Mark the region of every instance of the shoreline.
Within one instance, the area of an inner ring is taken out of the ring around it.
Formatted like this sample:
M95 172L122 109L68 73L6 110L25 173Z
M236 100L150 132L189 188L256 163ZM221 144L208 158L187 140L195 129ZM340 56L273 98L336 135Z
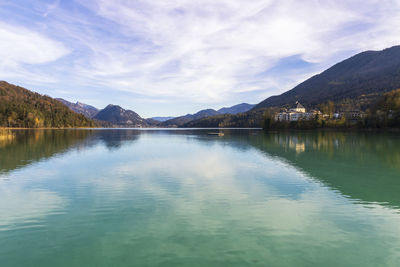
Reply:
M236 128L210 127L198 128L200 127L188 128L164 127L144 127L146 128L124 127L67 127L63 128L55 127L26 128L12 127L0 127L0 130L113 130L111 129L118 130L176 130L208 130L212 129L225 130L260 130L267 133L284 132L400 132L400 128L367 128L363 129L357 128L327 128L305 129L264 129L260 127L251 128L247 127L243 128Z
M242 130L264 130L260 127L252 128L245 127L247 128L228 128L210 127L199 128L197 127L191 128L187 128L165 127L144 127L140 128L130 127L80 127L67 127L63 128L53 127L31 128L6 127L0 127L0 130L66 130L71 129L69 130L80 129L96 130L109 129L121 129L127 130L125 129L142 130L187 130L200 129L198 130L205 129L203 130L212 129L222 129L231 130L235 129Z
M35 128L17 127L0 127L0 130L35 130L35 129L39 130L52 129L52 130L57 129L94 129L96 128L88 127L67 127L63 128L55 127L41 127Z
M317 128L313 129L263 129L263 131L268 132L400 132L400 128Z

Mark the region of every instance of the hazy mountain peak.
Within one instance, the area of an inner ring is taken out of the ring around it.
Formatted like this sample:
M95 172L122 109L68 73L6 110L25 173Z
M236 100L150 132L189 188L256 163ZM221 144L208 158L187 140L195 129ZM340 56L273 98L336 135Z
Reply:
M57 98L55 99L59 101L75 112L83 115L88 118L92 118L97 114L99 110L96 108L92 106L78 101L75 103L73 103L61 98Z
M224 107L218 110L219 113L224 114L235 114L245 112L249 110L254 107L254 104L242 103L229 107Z

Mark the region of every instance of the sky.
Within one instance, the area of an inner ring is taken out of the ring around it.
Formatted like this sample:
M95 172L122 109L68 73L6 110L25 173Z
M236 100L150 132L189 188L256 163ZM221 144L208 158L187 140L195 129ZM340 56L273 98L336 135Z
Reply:
M111 0L30 1L20 0L0 0L0 79L52 97L60 97L73 102L79 101L101 108L111 103L133 110L143 117L160 116L176 116L194 112L206 108L219 108L244 102L257 103L272 95L283 93L306 79L355 54L367 50L379 50L400 44L400 0L225 0Z

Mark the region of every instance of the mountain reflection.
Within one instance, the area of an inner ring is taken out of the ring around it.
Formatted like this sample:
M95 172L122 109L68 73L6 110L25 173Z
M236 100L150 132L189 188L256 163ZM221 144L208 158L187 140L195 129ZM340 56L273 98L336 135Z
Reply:
M139 138L140 134L144 132L143 131L132 129L108 129L104 130L94 130L91 135L90 138L95 141L100 141L110 150L116 150L122 147L122 146L135 141Z
M40 160L49 158L57 154L65 152L72 147L75 147L83 143L91 133L90 131L76 130L2 130L0 133L0 174L6 172L16 169Z
M53 130L0 130L0 174L20 168L43 159L47 159L59 154L64 153L74 148L82 149L93 146L101 142L110 150L114 150L120 148L123 144L137 140L141 131L135 130L116 130L112 129L108 130L71 130L67 129Z
M258 138L249 138L249 143L253 146L269 155L283 159L287 162L305 172L310 176L339 191L344 195L357 200L369 202L377 202L400 207L400 198L398 192L400 192L400 139L396 134L384 133L354 133L332 132L318 132L316 133L270 133Z
M267 155L290 164L314 179L338 191L342 194L356 200L368 202L377 202L393 206L400 207L400 198L398 194L400 190L400 138L397 134L383 133L304 132L288 133L266 133L256 130L154 130L116 129L94 130L0 130L0 174L64 153L74 148L81 149L86 149L99 144L104 145L108 150L113 151L138 141L140 137L163 135L175 136L191 140L199 144L210 146L217 144L230 146L243 151L256 148ZM224 136L214 135L219 131L223 131Z

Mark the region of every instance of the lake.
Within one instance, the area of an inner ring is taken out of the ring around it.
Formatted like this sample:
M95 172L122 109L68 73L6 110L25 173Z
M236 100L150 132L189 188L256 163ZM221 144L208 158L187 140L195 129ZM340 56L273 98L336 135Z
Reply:
M265 133L260 130L176 130L95 129L91 130L20 130L0 132L0 266L209 266L400 266L400 135L395 133L344 133L336 132L292 133ZM223 136L208 133L224 132Z

